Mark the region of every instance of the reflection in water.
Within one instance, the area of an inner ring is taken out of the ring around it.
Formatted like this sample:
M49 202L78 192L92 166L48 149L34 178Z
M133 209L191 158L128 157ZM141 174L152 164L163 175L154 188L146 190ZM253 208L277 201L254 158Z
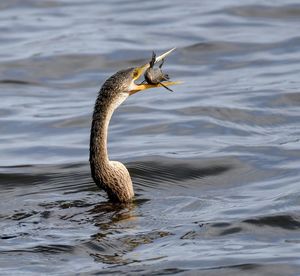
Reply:
M162 238L169 235L169 233L164 231L152 231L149 233L138 233L139 221L136 208L146 201L137 201L134 203L117 205L109 203L96 205L90 212L93 214L93 220L96 226L99 227L99 232L91 237L91 240L84 245L89 249L91 257L92 255L96 261L107 264L125 264L134 263L135 260L125 258L126 253L133 251L137 247L147 244L152 243L157 239Z
M85 244L89 250L91 255L97 261L108 264L125 264L128 262L122 257L127 251L134 250L129 240L125 235L127 230L134 226L134 221L136 220L135 211L135 203L122 204L102 203L93 207L89 212L93 217L93 222L99 229L98 233L93 235L90 241Z

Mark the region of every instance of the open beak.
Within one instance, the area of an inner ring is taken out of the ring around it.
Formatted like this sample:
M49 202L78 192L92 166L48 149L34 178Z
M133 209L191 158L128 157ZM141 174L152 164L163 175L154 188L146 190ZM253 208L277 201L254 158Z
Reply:
M134 84L131 91L130 90L129 95L132 95L136 93L147 89L165 86L169 86L182 83L179 81L165 81L164 80L163 85L159 84L148 84L144 83L138 84ZM135 70L136 73L134 79L135 80L139 79L145 72L150 66L150 64L148 63L140 67L136 67ZM172 49L168 51L157 57L156 56L155 63L156 63L162 60L163 59L176 49L177 48L172 48Z

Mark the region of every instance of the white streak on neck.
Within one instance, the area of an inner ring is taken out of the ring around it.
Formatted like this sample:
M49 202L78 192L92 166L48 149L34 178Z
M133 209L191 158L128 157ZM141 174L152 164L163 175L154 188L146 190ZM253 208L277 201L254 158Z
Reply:
M108 129L111 118L114 111L126 100L129 95L128 93L122 92L124 93L120 93L120 94L118 97L108 108L106 116L104 120L105 120L103 130L103 134L104 134L103 138L102 144L101 146L103 146L102 148L104 151L105 157L106 155L108 162L109 160L109 159L107 151L107 143Z

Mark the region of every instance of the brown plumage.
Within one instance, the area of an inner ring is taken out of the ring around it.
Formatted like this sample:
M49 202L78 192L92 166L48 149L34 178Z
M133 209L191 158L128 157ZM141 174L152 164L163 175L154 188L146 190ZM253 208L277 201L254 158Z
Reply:
M124 202L131 201L134 195L131 178L127 169L122 163L114 161L110 161L107 152L107 141L108 125L114 110L129 96L128 86L129 88L130 86L131 75L134 68L131 68L126 70L120 71L108 79L103 85L98 95L95 105L91 129L90 144L90 164L92 177L95 183L101 188L107 192L109 199L113 201Z
M99 92L95 105L92 119L90 141L90 159L89 157L92 178L97 185L99 187L107 192L109 199L115 202L128 202L132 201L134 194L131 178L129 173L125 166L121 163L116 161L110 161L108 156L107 147L107 138L109 122L114 111L122 102L126 100L129 95L132 95L140 91L151 88L159 87L163 83L155 84L136 84L135 82L149 67L148 63L140 67L126 69L118 72L106 80ZM175 49L172 49L156 58L153 62L158 62L173 51ZM178 82L165 81L164 86L177 84Z

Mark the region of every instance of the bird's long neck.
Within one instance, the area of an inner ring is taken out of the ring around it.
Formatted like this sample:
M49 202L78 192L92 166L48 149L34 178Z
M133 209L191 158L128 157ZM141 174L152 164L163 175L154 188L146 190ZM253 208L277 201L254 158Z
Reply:
M109 161L107 146L108 127L113 111L108 109L108 108L96 103L95 109L94 111L91 129L90 144L90 160L97 169L98 167L108 165Z
M107 140L109 123L113 113L116 108L127 98L126 94L122 94L117 98L113 101L103 98L100 92L95 105L91 129L90 144L90 162L91 166L92 174L100 174L104 171L109 167L109 159L107 147Z

